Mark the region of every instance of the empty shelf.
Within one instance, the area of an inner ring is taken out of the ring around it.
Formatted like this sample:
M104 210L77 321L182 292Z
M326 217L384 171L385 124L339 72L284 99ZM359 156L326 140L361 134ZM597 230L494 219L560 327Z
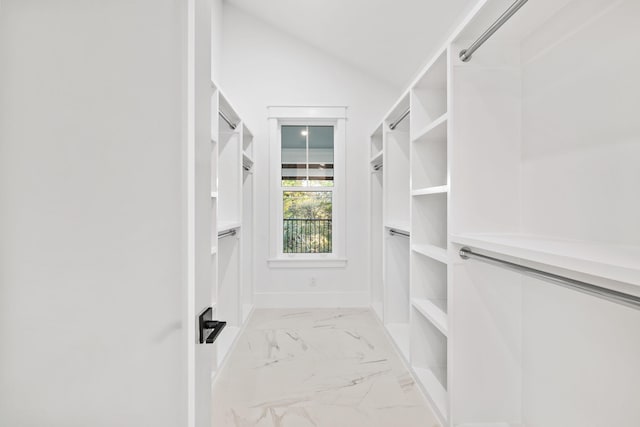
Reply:
M424 299L414 298L410 301L414 308L436 327L443 335L447 336L448 332L448 318L446 313L429 299ZM446 304L446 301L442 301Z
M449 189L448 185L441 185L443 186L438 186L418 189L414 190L411 192L412 196L420 196L434 194L438 194L447 193Z
M412 136L412 140L415 142L425 139L429 140L434 139L445 139L447 136L447 128L446 124L448 117L447 112L427 125L417 132L415 136Z
M431 258L443 263L448 263L448 257L447 250L437 246L425 244L420 245L413 245L412 248L413 251L424 256Z
M383 152L381 149L381 151L376 154L376 155L372 157L370 163L373 165L381 164L383 159Z

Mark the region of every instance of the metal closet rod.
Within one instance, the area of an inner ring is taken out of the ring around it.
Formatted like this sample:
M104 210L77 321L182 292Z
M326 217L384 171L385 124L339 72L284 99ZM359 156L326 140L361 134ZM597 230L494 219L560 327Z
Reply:
M409 238L410 236L410 234L402 231L391 228L390 230L389 228L389 233L391 236L395 236L396 235Z
M481 35L469 48L468 48L461 51L459 55L460 58L464 63L470 60L474 52L481 46L503 25L529 0L516 0L482 35Z
M397 119L390 124L389 127L391 130L395 130L396 127L408 116L410 112L410 108L407 108L405 112Z
M237 127L237 123L233 123L222 111L219 111L219 116L230 126L232 130L235 130Z
M608 301L612 302L636 309L640 309L640 297L633 295L602 287L596 285L536 269L530 267L485 255L474 252L469 247L464 247L460 249L459 254L462 259L476 259L480 261L499 265L515 271L521 272L526 274L558 285L567 288L604 299Z
M237 233L236 228L219 233L218 234L218 239L224 238L230 236L235 236Z

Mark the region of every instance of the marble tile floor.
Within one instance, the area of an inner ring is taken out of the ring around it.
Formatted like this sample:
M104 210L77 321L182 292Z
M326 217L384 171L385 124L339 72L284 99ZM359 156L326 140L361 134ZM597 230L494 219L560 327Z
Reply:
M389 341L372 311L363 309L260 309L255 311L215 381L212 394L213 427L440 427L426 400Z

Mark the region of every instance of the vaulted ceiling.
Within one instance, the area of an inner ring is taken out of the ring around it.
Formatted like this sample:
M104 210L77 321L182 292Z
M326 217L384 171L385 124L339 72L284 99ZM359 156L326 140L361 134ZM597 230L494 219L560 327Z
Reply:
M428 58L442 44L458 22L479 0L224 0L229 4L268 23L286 33L342 60L398 88L404 87Z

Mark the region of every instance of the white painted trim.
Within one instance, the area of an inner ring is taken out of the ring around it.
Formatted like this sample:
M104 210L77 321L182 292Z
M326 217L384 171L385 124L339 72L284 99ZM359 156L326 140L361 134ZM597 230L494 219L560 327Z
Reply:
M268 119L347 119L347 107L341 106L313 106L271 106L266 108L268 109Z
M195 345L196 329L195 320L196 316L195 285L195 265L196 261L195 250L196 231L195 218L196 203L195 186L196 170L195 147L196 141L195 122L196 118L195 105L195 79L196 75L195 66L195 40L196 34L195 11L195 0L188 0L186 10L187 14L186 19L187 30L186 45L186 131L187 153L186 165L187 201L187 257L186 322L186 333L187 403L187 416L186 423L187 427L195 427L196 421L196 352Z
M272 258L267 261L270 268L344 268L347 264L347 259L343 258L333 258L321 259L315 258L311 259L297 258L290 259L282 258Z
M347 107L269 107L270 179L269 207L270 217L270 258L268 264L270 268L340 268L346 266L346 136L346 117ZM329 255L330 261L325 254L315 255L304 254L293 257L284 255L282 244L282 198L281 175L281 126L293 123L311 125L334 125L334 185L331 190L333 194L333 252Z
M255 306L258 308L299 308L303 307L324 308L335 308L337 300L340 307L369 307L369 294L366 290L362 292L321 292L305 293L283 292L277 292L255 293Z

